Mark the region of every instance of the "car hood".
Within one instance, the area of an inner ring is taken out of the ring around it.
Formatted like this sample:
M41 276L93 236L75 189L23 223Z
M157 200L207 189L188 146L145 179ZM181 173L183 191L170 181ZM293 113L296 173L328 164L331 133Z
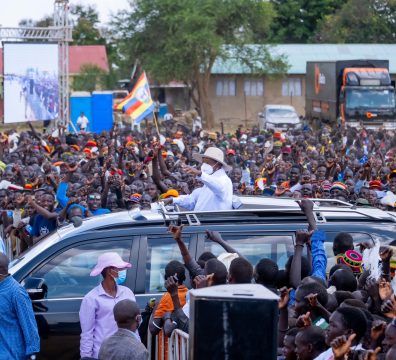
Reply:
M300 121L299 117L297 115L293 114L288 115L284 115L268 114L267 117L267 121L273 123L277 123L282 124L286 123L287 124L298 124Z

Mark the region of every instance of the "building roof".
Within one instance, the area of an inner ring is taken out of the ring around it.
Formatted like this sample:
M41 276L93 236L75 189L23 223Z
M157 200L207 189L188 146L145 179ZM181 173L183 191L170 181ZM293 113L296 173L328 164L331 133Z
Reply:
M106 49L104 45L91 45L87 46L69 46L69 70L70 74L74 74L79 73L81 66L85 64L92 64L96 65L103 70L107 72L109 71L108 59Z
M86 46L69 46L69 74L78 74L82 65L87 64L92 64L96 65L107 72L109 71L109 67L106 49L104 45L90 45ZM0 48L0 77L3 73L3 48Z
M289 66L288 74L306 74L306 61L330 61L341 60L370 59L389 60L390 66L390 73L396 74L396 44L285 44L281 45L276 45L270 48L271 55L285 55ZM248 67L244 65L236 59L225 60L217 59L213 67L212 74L246 74L251 72ZM250 45L258 49L262 45Z

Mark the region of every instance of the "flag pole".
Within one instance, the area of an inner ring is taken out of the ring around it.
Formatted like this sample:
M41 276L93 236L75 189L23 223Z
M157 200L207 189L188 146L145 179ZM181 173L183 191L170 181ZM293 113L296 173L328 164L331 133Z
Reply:
M156 128L158 136L160 136L160 134L157 118L155 113L153 110L153 115L154 121Z

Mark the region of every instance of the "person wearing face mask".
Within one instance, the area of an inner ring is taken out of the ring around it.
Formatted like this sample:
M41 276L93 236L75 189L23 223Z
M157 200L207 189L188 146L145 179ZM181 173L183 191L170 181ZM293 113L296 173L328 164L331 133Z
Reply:
M183 169L187 174L194 176L204 184L204 186L196 189L189 195L183 195L176 198L170 198L165 200L165 206L172 203L188 210L203 211L232 210L233 206L233 188L232 183L226 172L232 169L224 161L224 154L219 148L213 147L209 147L204 154L194 154L192 158L202 164L200 170L189 166L184 166Z
M126 359L135 360L147 360L149 355L147 350L140 340L139 336L137 336L137 329L139 328L142 321L142 316L140 312L139 305L135 302L127 299L119 302L115 305L113 311L115 320L118 327L118 331L103 342L99 352L99 360L110 360Z
M123 261L119 254L112 252L108 252L99 256L97 264L90 274L90 276L97 276L101 274L103 278L102 282L85 296L82 301L79 314L81 327L82 331L80 345L80 353L81 359L98 359L99 350L102 344L103 340L114 334L117 330L117 326L113 311L114 306L119 302L126 299L136 301L133 293L129 288L120 285L126 280L126 269L131 267L130 263ZM137 330L134 334L139 337Z

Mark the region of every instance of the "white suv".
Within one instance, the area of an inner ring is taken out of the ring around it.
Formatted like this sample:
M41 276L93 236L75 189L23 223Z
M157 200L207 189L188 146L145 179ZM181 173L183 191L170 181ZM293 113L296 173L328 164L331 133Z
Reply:
M259 126L261 130L266 130L270 129L277 130L285 130L298 128L302 127L302 123L294 107L287 105L265 105L263 112L258 114Z

